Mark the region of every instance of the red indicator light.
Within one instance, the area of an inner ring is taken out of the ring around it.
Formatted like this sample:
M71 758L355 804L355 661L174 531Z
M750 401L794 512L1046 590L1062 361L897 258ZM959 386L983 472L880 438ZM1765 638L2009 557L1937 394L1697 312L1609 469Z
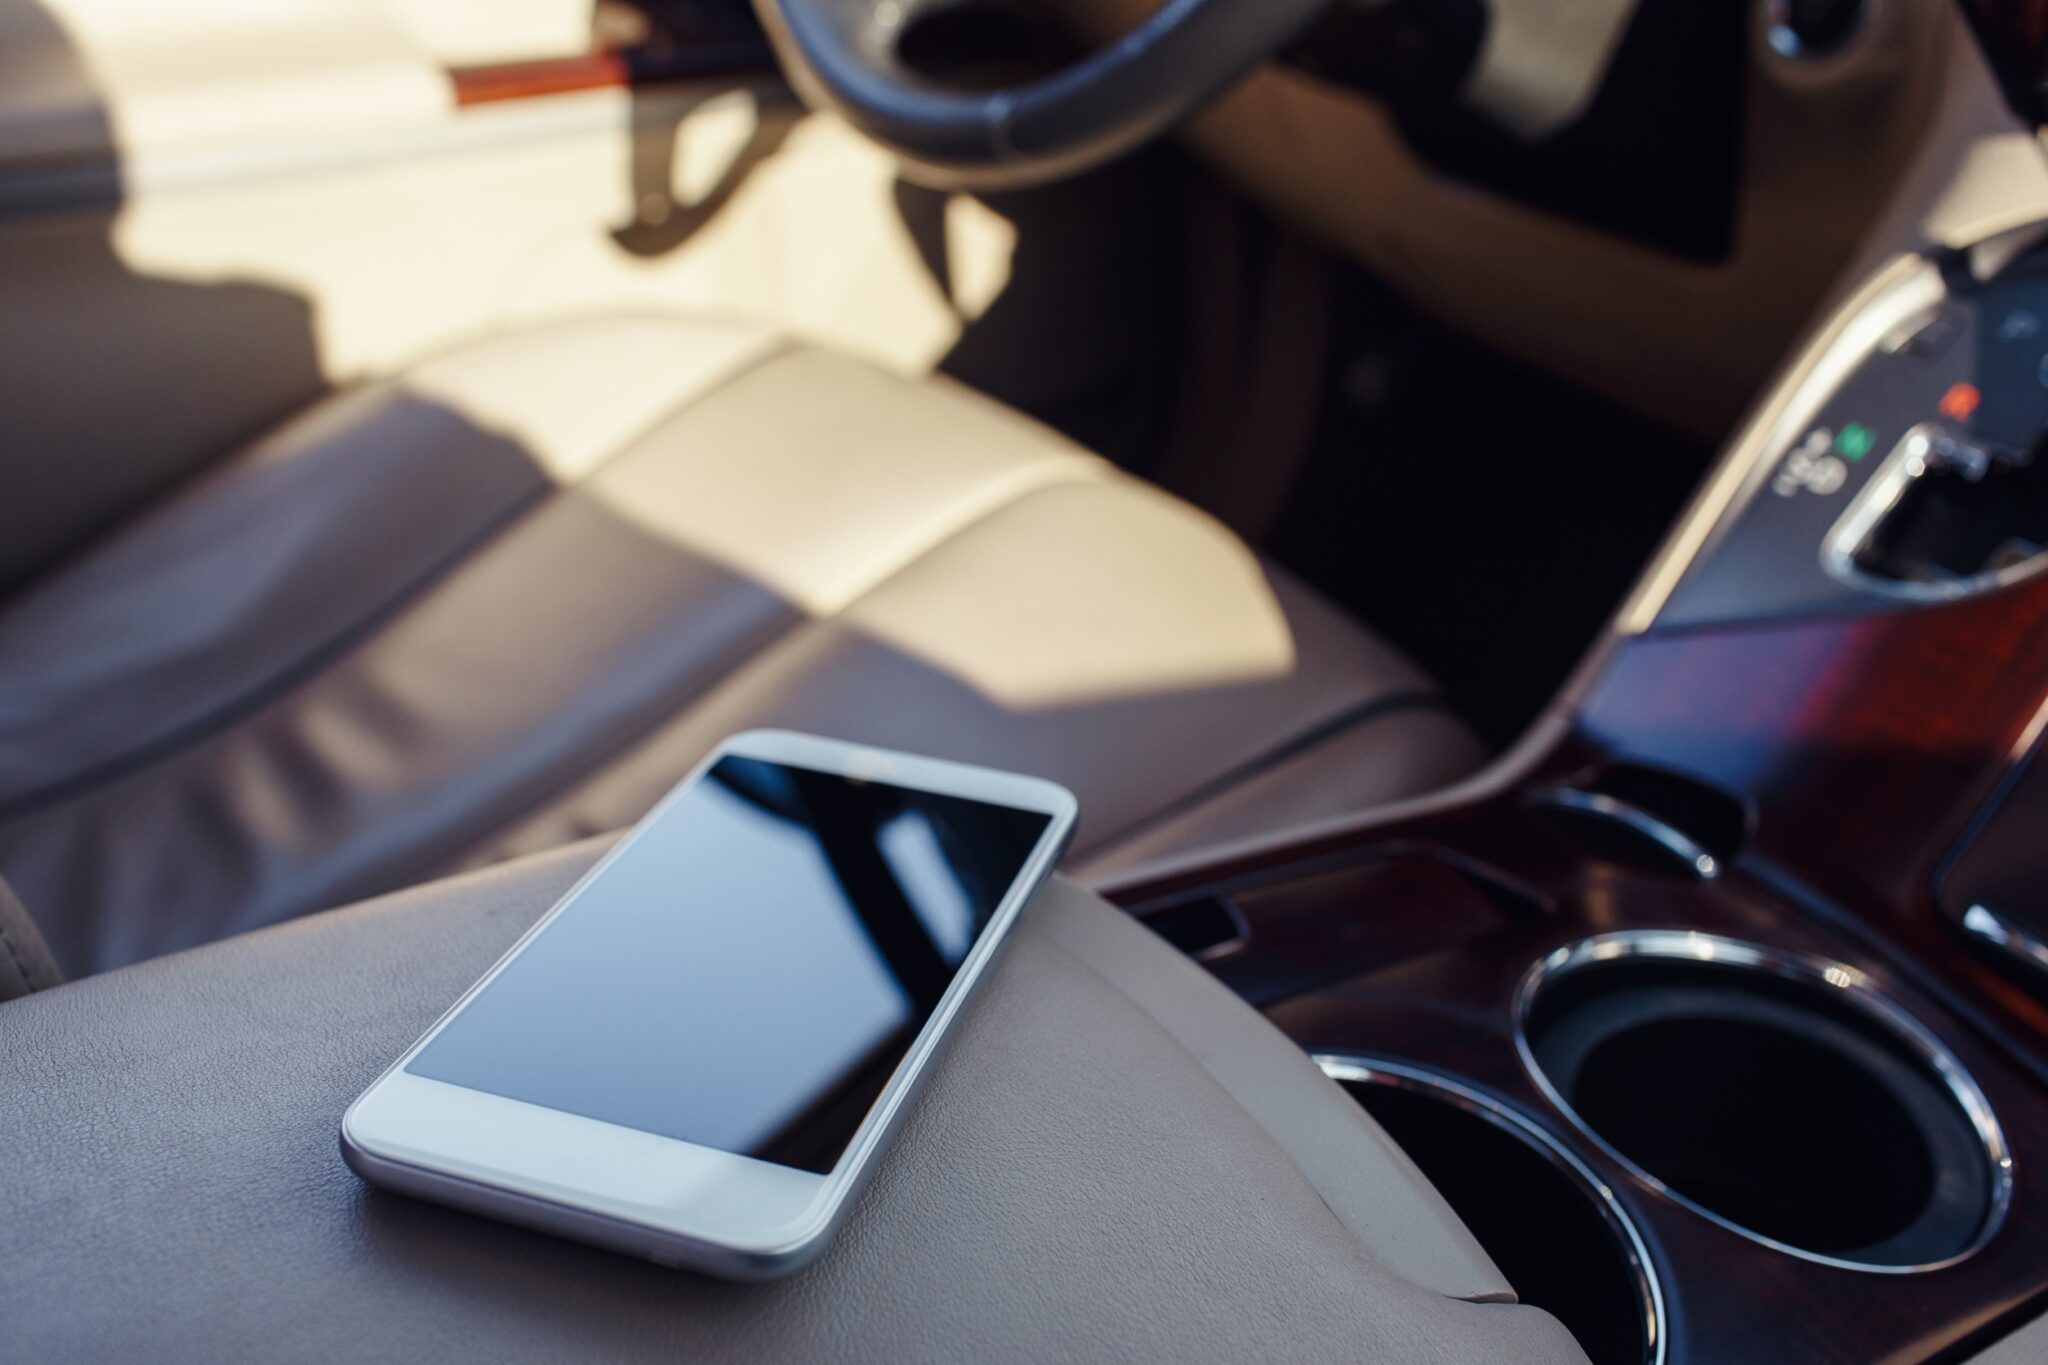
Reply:
M1981 404L1981 393L1975 385L1968 382L1960 381L1952 385L1943 396L1938 405L1940 412L1945 416L1957 421L1967 421Z

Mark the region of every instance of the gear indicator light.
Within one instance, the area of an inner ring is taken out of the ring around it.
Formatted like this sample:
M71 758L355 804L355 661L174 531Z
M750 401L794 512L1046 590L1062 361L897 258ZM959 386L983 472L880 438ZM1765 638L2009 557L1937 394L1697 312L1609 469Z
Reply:
M1977 410L1983 398L1977 386L1966 381L1958 381L1948 389L1939 402L1938 407L1942 415L1959 422L1968 421Z

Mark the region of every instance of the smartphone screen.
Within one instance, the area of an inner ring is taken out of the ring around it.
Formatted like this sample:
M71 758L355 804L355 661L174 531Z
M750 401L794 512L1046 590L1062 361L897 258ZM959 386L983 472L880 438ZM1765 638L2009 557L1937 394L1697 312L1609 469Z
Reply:
M1049 825L1048 814L750 758L726 756L668 803L612 862L407 1063L410 1074L821 1174L832 1169Z

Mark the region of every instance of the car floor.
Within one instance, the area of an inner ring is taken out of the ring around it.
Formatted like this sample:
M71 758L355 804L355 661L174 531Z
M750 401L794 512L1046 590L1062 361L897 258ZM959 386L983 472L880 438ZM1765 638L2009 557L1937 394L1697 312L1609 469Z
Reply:
M1361 273L1346 276L1336 311L1336 339L1314 447L1265 549L1401 647L1440 681L1457 710L1496 748L1510 744L1550 700L1604 625L1710 465L1713 446L1683 437L1416 318L1382 285Z

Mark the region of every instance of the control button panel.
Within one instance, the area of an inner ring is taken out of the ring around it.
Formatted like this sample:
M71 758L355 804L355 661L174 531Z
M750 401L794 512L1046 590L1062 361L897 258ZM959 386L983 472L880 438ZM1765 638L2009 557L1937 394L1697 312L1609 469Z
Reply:
M1911 429L1835 528L1825 552L1825 566L1836 578L1873 591L1916 600L1947 600L1990 589L2038 567L2048 550L2048 458L2038 458L2041 443L2020 449L1977 434L1960 434L1943 423L1930 422Z
M1954 282L1947 298L1894 328L1850 370L1677 585L1656 621L1657 628L1818 615L1863 615L1988 589L2041 566L2048 527L2048 257L2024 256L1988 283Z

